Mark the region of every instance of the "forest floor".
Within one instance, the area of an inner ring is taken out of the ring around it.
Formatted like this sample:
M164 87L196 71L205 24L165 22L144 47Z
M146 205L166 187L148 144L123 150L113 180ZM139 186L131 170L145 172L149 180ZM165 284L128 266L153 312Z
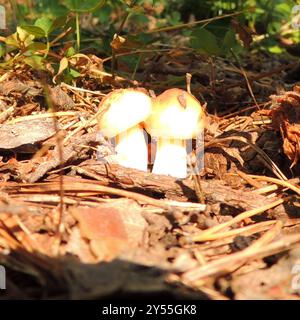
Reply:
M300 112L299 61L289 56L273 56L261 53L245 56L241 64L220 58L205 58L187 50L171 49L145 61L133 81L123 77L114 77L103 70L101 59L91 55L88 64L83 57L82 74L76 85L56 84L24 65L0 72L0 263L6 268L8 290L0 291L0 297L6 299L71 299L121 297L145 299L153 296L188 299L300 299L299 271L300 267L300 133ZM97 160L97 147L103 143L97 136L96 114L101 99L114 88L139 86L158 93L168 88L177 86L176 81L188 73L192 74L191 91L206 107L208 121L205 130L205 167L199 175L182 179L142 172ZM45 87L48 92L48 103L45 98Z

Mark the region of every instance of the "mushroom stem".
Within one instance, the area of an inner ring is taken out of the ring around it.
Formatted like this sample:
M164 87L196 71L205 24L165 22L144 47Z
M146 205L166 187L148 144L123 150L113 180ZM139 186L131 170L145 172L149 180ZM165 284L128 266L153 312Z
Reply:
M170 175L174 177L181 178L185 178L187 175L187 159L186 144L185 140L177 139L169 139L159 138L157 142L157 147L155 159L153 168L152 173L159 174Z
M117 136L115 150L117 154L116 157L116 161L121 165L125 167L136 169L144 171L147 171L147 162L148 158L147 147L144 132L139 125L133 127L122 133Z

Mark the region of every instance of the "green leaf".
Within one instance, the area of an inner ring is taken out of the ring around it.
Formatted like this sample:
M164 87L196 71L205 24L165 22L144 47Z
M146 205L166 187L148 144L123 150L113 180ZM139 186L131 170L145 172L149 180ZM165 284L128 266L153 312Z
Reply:
M45 43L39 42L34 42L32 43L26 47L27 52L28 51L32 51L45 50L47 49L47 45Z
M226 53L230 51L230 49L233 49L237 44L236 36L235 32L231 29L227 31L223 40L222 48L222 52L226 54Z
M53 32L53 31L62 27L65 26L68 17L66 16L62 16L57 18L52 22L52 25L49 31L49 33Z
M0 58L2 58L5 54L5 49L3 45L1 43L0 46Z
M112 9L112 7L108 5L106 5L102 7L101 10L99 10L95 11L94 15L99 18L99 22L102 24L104 24L109 23L111 15Z
M7 46L11 46L14 47L19 48L20 46L17 35L17 33L15 33L11 35L7 37L6 36L5 42Z
M218 43L217 39L214 34L207 30L203 28L198 28L193 32L191 36L190 43L191 47L200 51L210 54L216 55L220 53L220 46L219 48Z
M36 38L41 38L46 36L45 31L41 28L37 26L29 25L22 25L21 28L31 35L32 35Z
M30 34L25 30L20 27L17 27L17 31L13 34L7 37L6 36L5 43L9 46L19 48L23 47L22 48L27 46L33 42L34 36Z
M16 35L19 40L27 45L31 43L34 38L34 36L22 28L18 26L17 29Z
M131 15L131 21L132 21L136 24L144 26L149 22L149 19L145 14L135 13Z
M284 49L279 46L280 45L276 45L274 46L270 46L268 49L269 52L276 54L280 54L284 52Z
M255 14L260 15L265 14L265 10L261 8L257 7L255 9Z
M75 54L76 52L76 50L72 47L71 47L67 49L65 53L65 55L68 59L69 58Z
M271 34L275 34L279 32L282 26L282 22L276 21L272 21L274 22L269 23L267 29L268 33Z
M180 14L178 11L173 11L170 16L169 21L171 25L175 25L180 23L181 19L181 15Z
M46 13L51 17L56 17L64 15L68 13L68 9L64 6L62 5L61 1L55 0L37 0L39 1L35 1L35 10L42 15Z
M47 48L47 47L46 43L40 42L34 42L32 43L28 46L26 48L27 51L31 51L46 50Z
M106 0L63 0L64 5L70 10L76 12L80 13L87 12L91 12L103 6L106 2Z
M39 70L45 70L45 68L43 62L43 57L39 56L33 55L29 57L27 57L23 60L26 64L30 66L34 69Z
M40 18L35 21L35 26L39 27L40 28L44 31L46 37L48 37L54 30L62 27L66 24L67 18L67 16L63 16L59 17L54 20L51 19L45 16Z
M46 37L48 37L50 31L52 27L53 22L52 21L52 20L47 17L44 16L36 20L34 25L37 27L38 27L44 31Z
M80 77L81 75L79 72L74 69L70 68L70 72L69 70L70 75L74 78Z
M287 3L280 3L275 6L275 10L283 14L283 15L290 16L292 8L292 6Z

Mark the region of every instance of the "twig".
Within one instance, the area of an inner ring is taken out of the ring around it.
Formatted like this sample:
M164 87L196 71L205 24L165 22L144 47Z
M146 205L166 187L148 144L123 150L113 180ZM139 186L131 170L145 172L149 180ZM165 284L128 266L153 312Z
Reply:
M202 236L201 241L202 242L210 241L232 237L243 234L248 236L252 234L264 231L276 222L276 220L273 220L269 221L265 221L258 223L235 229L227 231L214 233L205 235Z
M63 82L60 85L72 91L77 91L85 93L88 93L99 96L99 95L102 96L106 96L106 94L105 94L100 91L93 91L82 88L72 86L67 84Z
M255 215L262 213L283 203L284 201L282 198L271 203L261 207L252 210L246 211L236 216L232 219L228 221L215 226L208 229L202 232L198 235L192 237L192 241L206 241L202 239L206 239L208 235L214 234L237 223L242 221L247 218L249 218Z
M16 118L8 122L8 124L13 124L27 120L31 120L45 118L55 118L59 117L79 115L80 114L76 111L61 111L57 112L50 112L32 115L29 115Z
M61 233L63 225L64 209L64 185L63 176L62 172L59 172L59 192L60 196L59 215L57 228L56 233L57 248L56 253L57 255L58 253L61 240ZM53 118L53 125L56 133L55 137L56 139L59 161L59 166L60 168L63 164L63 150L62 139L61 135L57 134L59 132L59 128L58 119L55 115ZM47 84L46 80L43 76L40 80L43 88L47 104L49 108L52 112L57 112L56 107L52 100L49 89L49 87Z
M242 178L249 184L258 189L262 187L262 185L253 179L247 174L239 170L236 170L237 174Z
M253 93L253 91L250 84L247 74L243 67L242 67L238 58L234 51L231 48L230 50L231 52L236 61L239 66L244 77L247 85L248 90L257 108L259 109L259 106L255 97Z
M246 11L238 11L238 12L227 14L211 18L201 20L193 21L194 22L180 24L173 26L159 28L147 31L146 33L150 33L165 32L177 30L185 28L189 28L195 26L199 24L206 24L206 25L212 22L222 19L239 15L245 12Z
M288 180L287 178L282 172L279 168L269 156L260 148L247 139L243 137L237 136L229 136L231 137L220 138L216 138L210 141L205 144L205 148L206 148L210 147L219 143L226 142L232 140L243 142L247 144L255 150L262 158L265 162L261 161L272 171L273 171L275 175L279 178L283 180Z
M7 119L8 119L9 116L15 111L15 107L17 104L15 101L13 106L12 106L0 113L0 123L2 123Z
M300 195L300 189L299 187L294 185L288 181L285 181L270 177L265 176L249 175L249 177L255 179L263 181L265 181L277 184L292 190L299 195Z
M186 73L186 81L187 91L190 95L191 93L191 83L192 75L190 73Z
M202 204L187 202L181 202L169 200L160 200L152 198L148 196L133 192L116 188L109 187L100 185L96 182L92 183L74 182L70 182L64 181L64 192L75 192L100 193L111 194L132 199L140 202L148 204L168 210L172 210L172 208L182 208L186 210L192 210L205 211L206 206ZM59 186L57 186L57 183L49 182L51 183L20 184L18 185L21 192L28 193L57 192L59 192Z
M246 249L242 251L235 253L229 255L217 260L211 262L204 265L188 271L184 275L183 273L182 279L187 283L192 283L200 279L210 276L214 276L232 272L251 259L259 259L268 256L276 254L283 251L288 250L292 248L300 242L300 234L288 235L279 240L275 242L271 242L279 233L281 229L281 223L280 221L262 237L253 244ZM266 245L264 244L269 243Z

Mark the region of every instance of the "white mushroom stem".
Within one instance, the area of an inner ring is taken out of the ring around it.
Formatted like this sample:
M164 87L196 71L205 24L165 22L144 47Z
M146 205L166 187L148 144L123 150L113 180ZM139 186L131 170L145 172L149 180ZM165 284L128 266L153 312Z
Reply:
M121 165L125 167L136 169L144 171L147 171L148 154L147 145L145 138L144 131L137 125L120 134L116 138L116 143L115 150L117 154L116 157L116 161Z
M181 178L185 178L187 175L187 159L186 144L185 140L173 139L167 139L159 138L157 141L157 147L155 159L153 168L152 173L159 174L170 175L174 177Z

